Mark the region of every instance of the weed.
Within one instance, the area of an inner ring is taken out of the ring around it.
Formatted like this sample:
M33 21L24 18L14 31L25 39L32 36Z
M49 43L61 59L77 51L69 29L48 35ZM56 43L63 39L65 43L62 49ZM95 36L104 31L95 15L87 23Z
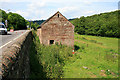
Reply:
M89 40L90 42L97 43L97 41L95 40Z
M82 37L83 40L88 40L84 37Z
M70 57L72 57L72 48L70 47L68 47L64 45L58 45L58 43L56 43L56 45L47 46L40 44L39 38L38 37L35 32L34 30L33 33L33 38L34 36L33 41L33 46L31 50L34 51L31 55L35 55L32 57L31 56L31 60L33 60L32 62L31 63L32 67L31 65L31 69L33 69L31 73L32 77L35 77L35 75L38 76L42 76L38 74L41 74L41 69L37 68L35 68L35 66L38 67L42 66L43 73L47 73L44 75L46 78L58 78L62 77L63 73L63 70L62 69L64 65L64 61L65 61ZM34 66L33 63L35 61L36 64ZM34 60L32 59L36 59Z

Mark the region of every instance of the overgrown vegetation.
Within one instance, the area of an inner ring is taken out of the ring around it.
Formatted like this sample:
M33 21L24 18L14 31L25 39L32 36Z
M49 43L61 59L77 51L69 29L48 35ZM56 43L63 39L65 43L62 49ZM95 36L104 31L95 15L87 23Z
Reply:
M119 34L120 29L118 25L118 15L120 14L120 10L116 10L118 11L110 12L106 13L96 14L92 16L83 17L85 16L83 16L79 18L73 19L75 20L71 20L71 23L74 24L75 28L75 32L79 33L80 34L90 35L99 36L114 37L120 37L120 32Z
M72 55L72 49L73 48L62 45L57 45L57 44L55 45L47 46L40 44L39 38L37 36L35 31L33 31L33 43L31 47L30 60L31 73L30 77L33 78L61 78L63 75L63 70L64 62L68 60L71 56L72 58L73 53Z
M31 28L33 28L36 32L37 28L37 27L41 26L37 23L36 22L34 23L31 21L27 24L31 26Z

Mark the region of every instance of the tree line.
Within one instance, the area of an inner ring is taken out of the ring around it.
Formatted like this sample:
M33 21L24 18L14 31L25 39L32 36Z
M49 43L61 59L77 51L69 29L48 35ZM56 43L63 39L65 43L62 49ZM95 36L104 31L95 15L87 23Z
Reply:
M86 35L102 36L111 37L120 37L120 32L119 34L120 28L120 26L118 26L119 18L118 20L118 15L120 15L120 10L115 11L111 12L97 14L90 16L85 17L83 16L79 18L77 18L73 20L71 20L71 22L75 27L75 32L79 34Z
M37 30L37 27L41 26L36 22L32 21L28 21L28 24L32 29Z
M20 15L16 13L12 13L12 12L7 13L3 10L0 9L0 15L1 13L0 17L0 21L5 24L5 20L7 20L8 24L7 27L8 25L7 29L9 30L10 29L21 30L19 29L24 29L28 28L26 27L29 22L26 20Z

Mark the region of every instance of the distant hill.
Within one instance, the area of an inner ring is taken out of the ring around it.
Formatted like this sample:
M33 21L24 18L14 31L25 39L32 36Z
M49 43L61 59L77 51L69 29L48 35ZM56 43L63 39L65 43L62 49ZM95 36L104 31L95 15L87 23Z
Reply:
M91 16L84 17L83 15L82 17L71 20L71 22L75 27L75 32L77 32L79 34L91 35L100 36L115 37L120 37L120 32L119 34L120 28L120 26L117 25L119 25L118 22L120 22L118 18L119 16L117 15L120 15L120 10L116 10L118 11L114 11L105 13L96 14Z
M36 20L31 22L36 23L40 25L41 24L46 20Z
M35 20L33 21L29 21L31 22L39 24L39 25L43 23L45 20ZM70 21L75 19L77 18L72 18L74 19L67 19Z
M77 18L72 18L74 19L69 19L67 20L71 21L75 19Z

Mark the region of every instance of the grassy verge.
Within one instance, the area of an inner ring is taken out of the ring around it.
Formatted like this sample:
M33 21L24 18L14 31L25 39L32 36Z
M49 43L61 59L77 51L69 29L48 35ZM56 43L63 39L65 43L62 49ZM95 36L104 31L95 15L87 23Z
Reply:
M30 78L59 78L63 77L63 67L65 63L63 63L69 59L69 57L72 57L72 49L73 48L62 45L55 45L47 46L40 44L40 43L39 39L34 31L33 32L33 42L31 47L30 58L30 65L31 73Z
M119 56L118 51L118 39L116 38L99 37L93 36L81 35L75 34L75 53L74 57L72 57L67 61L65 61L65 65L63 69L64 73L64 78L117 78L118 76L118 54Z

